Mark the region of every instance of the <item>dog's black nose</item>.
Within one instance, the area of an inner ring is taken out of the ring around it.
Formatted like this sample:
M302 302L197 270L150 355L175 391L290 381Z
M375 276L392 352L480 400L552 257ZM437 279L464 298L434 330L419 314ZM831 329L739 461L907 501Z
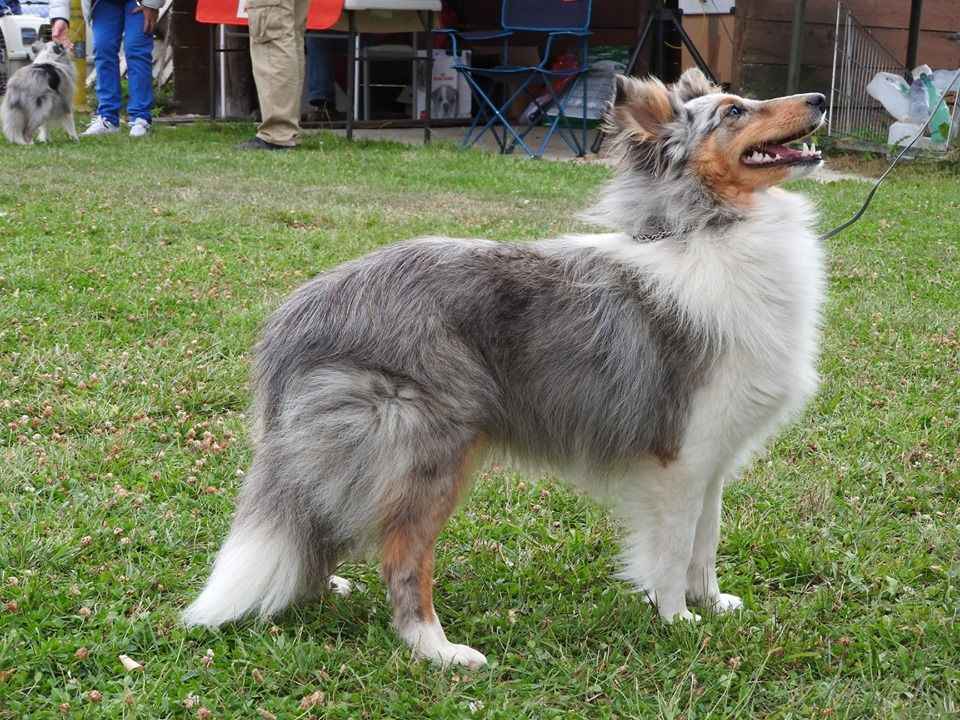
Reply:
M807 96L807 103L822 113L826 111L826 99L824 95L819 93L812 93Z

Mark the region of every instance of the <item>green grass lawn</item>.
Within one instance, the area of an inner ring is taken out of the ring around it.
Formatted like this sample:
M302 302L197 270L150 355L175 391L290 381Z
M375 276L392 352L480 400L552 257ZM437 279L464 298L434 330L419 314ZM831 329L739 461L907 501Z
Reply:
M595 164L533 162L441 146L405 147L312 135L297 153L242 153L229 146L250 136L251 127L162 128L138 143L121 135L26 149L0 143L0 602L0 720L27 718L839 718L960 717L960 508L960 182L956 165L898 168L862 221L830 242L830 297L824 328L821 392L805 414L728 490L720 550L721 584L746 600L742 613L669 627L615 576L618 526L603 510L547 479L487 472L441 538L437 564L437 610L452 640L472 644L492 661L483 671L442 670L416 660L390 629L386 591L373 563L341 568L358 588L349 598L324 598L265 622L244 621L215 631L183 629L177 614L197 593L225 531L251 450L246 433L250 351L260 322L297 284L326 267L384 244L425 233L494 238L533 238L579 229L574 212L586 206L609 170ZM853 214L869 187L860 182L799 186L822 207L824 230ZM121 653L143 664L142 671L125 672Z

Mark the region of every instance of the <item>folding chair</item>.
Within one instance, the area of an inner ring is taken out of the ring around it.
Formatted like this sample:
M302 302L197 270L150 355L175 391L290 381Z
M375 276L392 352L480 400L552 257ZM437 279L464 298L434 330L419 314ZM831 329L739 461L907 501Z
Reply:
M478 109L462 143L464 147L472 146L488 129L496 139L502 153L508 153L518 146L534 158L540 157L555 132L577 156L583 156L586 149L587 126L584 118L580 118L579 135L564 111L569 99L576 92L582 92L584 109L587 105L588 42L592 0L503 0L500 30L461 32L451 29L440 29L433 31L450 37L455 62L453 67L463 74L477 103ZM508 118L508 110L519 98L528 98L533 104L533 115L538 117L550 110L555 114L539 147L534 151L525 140L537 121L513 125ZM518 31L546 33L546 38L542 61L537 65L511 64L509 39ZM493 67L478 67L475 56L471 65L460 62L463 44L492 40L502 40L501 63ZM555 44L562 44L565 39L575 52L575 61L564 65L555 62Z

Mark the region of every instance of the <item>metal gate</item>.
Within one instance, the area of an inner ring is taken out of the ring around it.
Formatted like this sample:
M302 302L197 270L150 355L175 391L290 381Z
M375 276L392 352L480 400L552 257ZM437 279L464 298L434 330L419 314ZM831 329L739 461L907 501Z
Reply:
M879 145L886 145L889 126L894 120L878 101L867 93L866 86L878 72L887 72L909 78L909 70L888 51L854 16L848 6L841 2L837 6L836 32L828 125L828 134L841 139L851 139Z

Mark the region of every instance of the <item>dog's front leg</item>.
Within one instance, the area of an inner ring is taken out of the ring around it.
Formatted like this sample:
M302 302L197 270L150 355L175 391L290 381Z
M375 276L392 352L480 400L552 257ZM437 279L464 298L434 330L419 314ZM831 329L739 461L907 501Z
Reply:
M50 141L50 130L48 122L44 122L39 126L38 140L39 142L46 143Z
M75 141L79 140L75 125L75 123L72 112L68 112L60 118L63 126L71 140Z
M692 557L697 528L710 475L675 460L664 467L660 464L646 468L639 479L625 489L621 509L631 529L622 556L625 575L645 592L663 620L670 622L676 619L699 620L699 616L689 611L686 604L687 576Z
M697 526L691 561L687 571L686 591L688 600L694 603L721 613L741 607L742 601L738 596L720 593L716 569L716 557L719 535L722 499L723 480L722 476L716 476L708 484L704 498L702 511Z

